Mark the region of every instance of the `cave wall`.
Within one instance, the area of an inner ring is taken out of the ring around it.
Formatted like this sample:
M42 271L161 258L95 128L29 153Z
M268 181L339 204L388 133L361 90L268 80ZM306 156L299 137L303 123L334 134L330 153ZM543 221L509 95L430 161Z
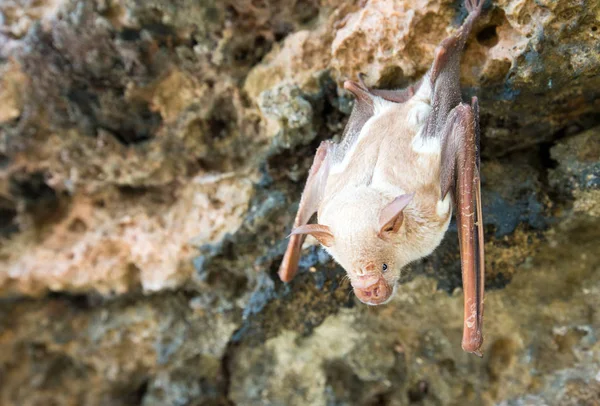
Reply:
M366 307L355 298L341 268L309 238L296 280L283 285L276 275L311 160L320 141L340 137L354 100L340 84L364 71L371 87L401 87L418 80L431 63L435 46L467 16L459 0L266 0L262 1L6 0L0 3L0 405L233 405L553 405L600 405L600 250L600 3L594 0L489 0L468 42L461 68L464 98L478 95L481 107L482 180L487 257L484 359L461 352L462 296L455 223L432 256L407 267L395 298L386 306Z

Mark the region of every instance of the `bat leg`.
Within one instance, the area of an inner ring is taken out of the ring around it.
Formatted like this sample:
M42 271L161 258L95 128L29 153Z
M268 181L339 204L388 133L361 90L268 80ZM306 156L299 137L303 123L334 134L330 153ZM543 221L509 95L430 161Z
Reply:
M462 103L451 111L443 136L442 159L442 187L450 188L451 183L454 187L453 194L457 208L456 213L459 235L459 239L464 297L464 321L462 347L465 351L482 356L481 348L483 341L482 329L483 325L484 277L484 246L479 167L479 142L478 105L475 97L471 106ZM444 174L453 175L444 180Z
M439 136L446 126L451 110L461 103L460 92L460 62L463 49L474 24L481 14L484 0L465 0L469 15L461 27L452 35L442 41L436 50L433 63L426 76L428 81L427 86L432 89L431 101L432 107L432 112L428 118L424 132L425 136L435 138Z
M457 70L463 48L476 20L480 17L484 0L466 0L465 5L469 13L468 17L460 28L452 35L442 41L436 50L434 60L430 72L430 79L432 83L435 83L440 75L446 70L453 71Z
M320 144L311 167L301 199L299 207L294 223L294 229L307 224L313 214L317 212L326 183L329 171L329 153L333 145L331 142L325 141ZM306 236L305 234L291 235L281 264L278 272L280 279L284 282L290 282L296 274L300 257L301 248Z

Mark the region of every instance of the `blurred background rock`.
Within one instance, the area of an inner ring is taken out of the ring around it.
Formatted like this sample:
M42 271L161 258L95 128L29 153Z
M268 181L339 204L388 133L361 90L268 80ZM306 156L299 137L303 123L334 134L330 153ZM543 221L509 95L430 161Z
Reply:
M594 405L600 404L600 66L600 2L593 0L489 0L468 44L461 68L464 97L479 95L481 105L484 205L487 259L484 359L461 352L462 298L455 225L433 256L410 266L394 300L384 307L366 307L355 299L341 269L314 243L306 249L299 276L287 286L275 276L310 163L320 140L340 137L353 100L339 85L363 71L372 87L402 87L418 79L430 65L435 47L467 15L459 0L177 0L2 0L0 6L0 405Z

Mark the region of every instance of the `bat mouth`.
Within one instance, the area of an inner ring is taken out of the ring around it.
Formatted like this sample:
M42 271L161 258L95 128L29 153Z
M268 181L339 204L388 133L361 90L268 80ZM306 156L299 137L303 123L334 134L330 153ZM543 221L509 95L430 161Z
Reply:
M386 303L391 297L394 291L382 275L380 276L374 276L377 278L372 283L372 279L368 279L368 285L364 287L357 286L354 281L351 281L355 294L360 301L369 305L378 305Z

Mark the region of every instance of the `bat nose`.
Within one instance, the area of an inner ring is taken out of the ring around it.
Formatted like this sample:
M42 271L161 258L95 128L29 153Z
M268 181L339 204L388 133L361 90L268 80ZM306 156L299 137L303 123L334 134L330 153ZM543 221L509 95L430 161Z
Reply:
M363 267L358 267L356 271L355 272L359 277L363 277L373 273L375 271L375 267L374 264L370 263Z
M356 295L362 303L373 305L377 305L382 303L388 300L391 295L392 291L387 282L382 276L377 281L369 286L362 288L354 287L354 291Z

